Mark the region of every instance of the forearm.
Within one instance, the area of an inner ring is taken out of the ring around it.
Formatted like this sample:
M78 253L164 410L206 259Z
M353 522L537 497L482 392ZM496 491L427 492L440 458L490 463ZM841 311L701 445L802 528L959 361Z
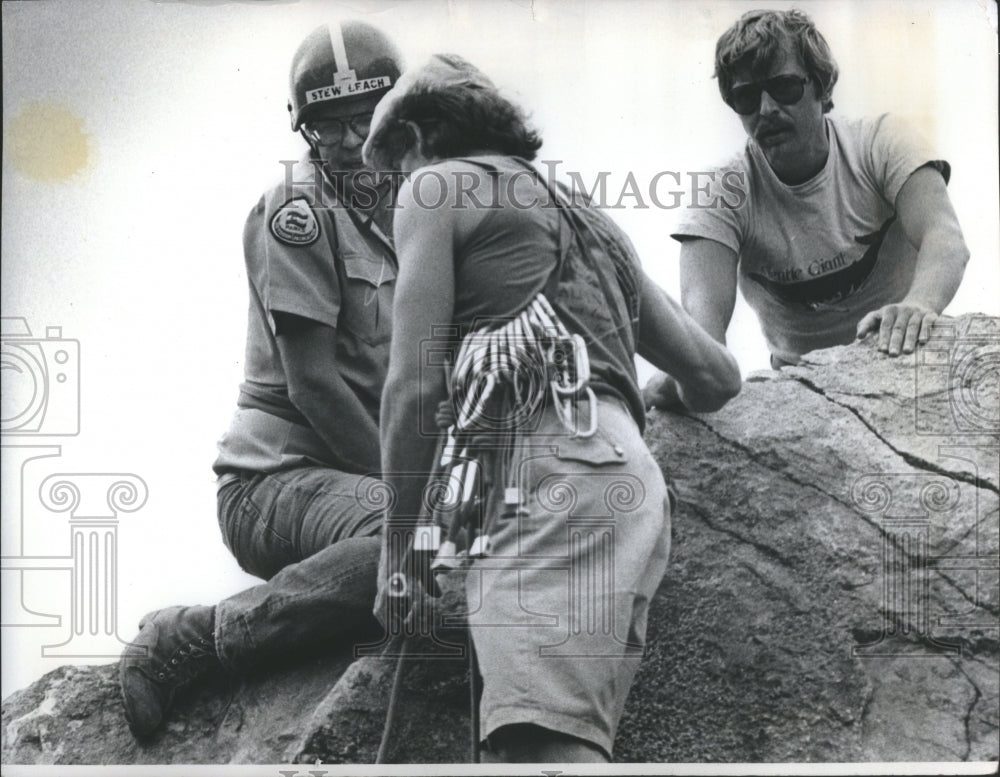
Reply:
M726 336L732 313L732 308L727 309L719 305L717 299L709 295L703 294L701 289L692 289L688 287L682 290L682 300L683 308L699 326L717 342L726 345Z
M940 313L951 300L961 282L969 255L958 219L948 195L944 179L937 171L928 166L914 172L901 188L896 200L896 210L907 239L917 250L916 266L911 286L905 298L894 302L921 306Z
M719 343L725 344L727 331L735 306L737 281L735 255L724 247L709 240L704 239L687 243L682 247L680 261L681 301L683 308L700 327Z
M896 210L908 242L917 249L916 265L910 287L903 299L894 299L875 310L868 312L858 323L856 335L860 338L877 331L877 348L890 356L913 352L916 346L928 342L934 321L952 299L960 284L969 255L956 215L947 194L944 180L936 170L925 166L913 173L900 190L896 200Z
M444 396L444 392L422 390L414 385L415 381L390 376L385 386L383 408L380 427L382 452L381 457L383 478L394 491L395 499L390 518L412 519L419 514L423 489L434 466L433 460L437 441L437 431L433 418L433 410Z
M969 256L969 252L957 223L953 225L945 223L928 230L924 235L917 258L913 281L907 294L902 302L922 305L941 313L954 296L961 282Z
M443 197L440 207L431 209L419 203L431 201L414 197L410 184L403 184L393 227L400 265L393 307L394 328L389 363L389 372L383 392L380 426L384 477L396 490L396 501L389 517L411 518L419 514L421 493L432 470L438 431L434 419L437 406L448 394L443 368L431 367L429 348L434 348L434 333L439 326L452 324L454 299L454 247L461 239L456 223L464 218L481 217L480 209L457 210L442 204L452 200ZM441 180L454 180L448 175Z
M337 345L336 328L302 316L278 310L273 313L276 325L276 339L287 381L289 399L302 414L311 428L323 441L353 471L371 473L379 471L378 427L356 394L341 376L336 358Z
M387 606L387 595L408 597L421 589L399 584L396 575L408 569L408 550L415 541L413 533L414 522L420 515L424 491L433 462L436 441L434 433L422 433L420 412L423 405L423 396L413 380L403 381L391 370L383 391L383 410L380 420L383 480L389 487L392 497L384 516L379 571L379 593L376 603L376 612ZM397 603L404 601L403 611L409 611L412 605L409 600L396 599ZM387 623L391 616L391 608L381 616ZM417 573L423 584L430 583L421 573ZM410 575L418 571L410 567Z
M728 350L711 336L667 294L645 275L643 279L639 337L639 355L651 362L656 367L670 374L677 382L681 400L689 410L708 411L717 409L738 393L742 385L738 364Z
M319 380L308 380L290 390L290 398L315 431L331 450L338 451L348 458L352 467L358 471L373 473L379 471L380 462L379 439L379 429L360 400L337 372L331 372Z
M667 372L700 365L705 373L724 377L731 363L735 364L730 354L690 315L674 300L655 284L644 282L639 332L639 355L651 362L655 366Z

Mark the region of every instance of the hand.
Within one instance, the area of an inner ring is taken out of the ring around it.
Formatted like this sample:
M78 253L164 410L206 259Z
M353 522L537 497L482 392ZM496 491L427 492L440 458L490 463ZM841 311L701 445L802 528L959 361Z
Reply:
M438 429L447 429L455 423L457 418L454 406L450 398L440 401L435 414L435 423Z
M642 391L643 400L646 411L654 408L680 410L684 409L677 382L668 374L660 372L653 376L646 384Z
M432 589L430 594L420 580L407 576L407 590L404 596L389 596L389 580L391 571L388 559L388 544L383 536L377 579L377 592L373 612L375 616L390 634L396 634L405 628L408 632L414 628L422 634L430 633L433 617L433 597L441 595L436 582L431 576L427 582ZM393 568L402 570L402 564L397 564Z
M928 306L918 303L904 302L888 305L867 314L859 323L857 329L857 338L861 339L878 330L878 350L892 357L913 352L917 344L925 344L929 339L932 327L938 316L937 312Z

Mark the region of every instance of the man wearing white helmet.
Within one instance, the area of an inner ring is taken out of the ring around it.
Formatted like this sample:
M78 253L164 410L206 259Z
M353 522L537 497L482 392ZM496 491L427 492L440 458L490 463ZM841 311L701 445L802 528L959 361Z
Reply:
M379 550L380 513L363 501L366 474L379 472L379 402L387 367L396 261L391 242L386 193L363 168L361 151L377 101L396 82L403 64L394 44L379 30L361 22L319 27L299 45L291 66L289 110L292 130L302 133L310 151L259 199L246 221L243 238L250 297L244 380L231 426L221 440L214 468L218 476L218 517L223 539L243 569L267 581L212 606L172 607L145 616L140 633L122 658L120 674L127 721L136 736L147 736L161 724L180 686L214 672L242 673L275 658L326 646L374 627L371 615Z

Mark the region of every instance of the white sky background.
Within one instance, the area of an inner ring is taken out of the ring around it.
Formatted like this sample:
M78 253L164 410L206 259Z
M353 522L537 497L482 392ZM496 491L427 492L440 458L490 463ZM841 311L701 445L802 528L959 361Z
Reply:
M81 431L76 437L36 439L3 437L4 444L61 444L63 456L35 462L25 482L22 543L28 556L69 553L68 519L39 505L37 483L52 472L129 472L144 478L150 494L142 510L122 516L119 528L118 634L129 640L142 613L171 604L210 603L258 581L242 573L221 542L215 517L214 444L229 422L242 373L247 297L241 245L243 220L265 187L283 175L279 160L297 158L304 145L287 127L287 67L298 42L320 23L337 18L363 18L387 30L413 65L435 51L454 51L478 65L530 111L545 140L540 159L559 159L589 181L606 169L612 202L631 170L643 188L658 171L696 172L735 153L745 141L739 120L722 102L711 74L715 40L741 13L755 7L789 7L791 3L580 1L193 3L106 0L3 2L3 127L32 101L62 105L81 117L90 136L91 166L68 182L40 183L22 177L3 155L2 312L26 318L36 337L53 325L81 345ZM948 312L1000 312L995 6L991 0L932 2L836 0L794 4L812 14L841 66L835 112L853 116L892 111L911 117L954 170L949 190L973 255L964 282ZM70 574L50 570L25 573L24 602L35 611L63 616L62 627L3 627L2 696L61 664L89 662L41 657L41 647L68 638ZM681 210L638 209L630 199L612 214L629 232L650 273L676 297L678 244L667 237ZM729 342L745 373L766 366L767 355L756 320L740 301ZM3 555L17 554L17 476L4 452ZM4 615L14 606L10 572L4 572ZM661 199L668 203L669 180L662 183Z

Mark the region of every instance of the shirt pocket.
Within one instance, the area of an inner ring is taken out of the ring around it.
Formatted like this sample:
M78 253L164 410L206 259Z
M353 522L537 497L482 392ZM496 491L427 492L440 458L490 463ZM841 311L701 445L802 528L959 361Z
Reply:
M340 322L358 338L372 345L382 344L390 340L392 320L392 303L396 271L391 262L384 258L355 253L346 253L339 256L344 269L341 293L341 305Z

